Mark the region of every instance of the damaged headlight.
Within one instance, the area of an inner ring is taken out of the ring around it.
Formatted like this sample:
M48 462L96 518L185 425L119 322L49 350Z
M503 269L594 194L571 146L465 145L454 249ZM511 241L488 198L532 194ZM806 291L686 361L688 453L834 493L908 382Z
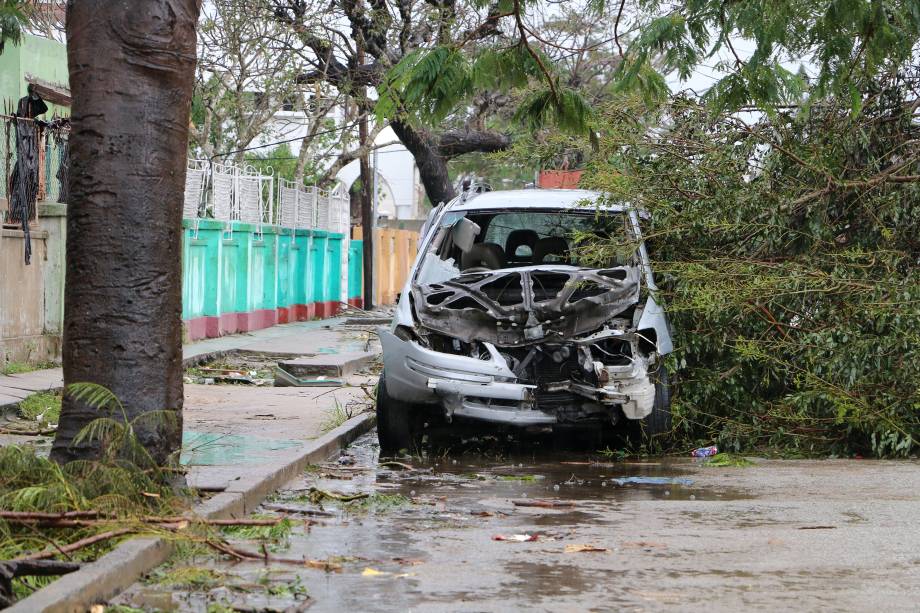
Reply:
M439 333L431 332L426 335L429 349L443 353L475 357L475 345L479 343L468 343L456 338Z
M422 344L422 340L412 327L404 325L397 325L393 332L394 335L401 340L408 342L412 341Z

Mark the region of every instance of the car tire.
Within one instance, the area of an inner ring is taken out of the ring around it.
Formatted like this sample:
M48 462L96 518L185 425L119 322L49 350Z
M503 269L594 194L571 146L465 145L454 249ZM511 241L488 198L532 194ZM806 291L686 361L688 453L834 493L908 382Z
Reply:
M376 402L377 430L381 456L391 456L399 454L402 450L414 451L417 441L416 431L417 411L413 405L398 401L389 396L387 391L385 374L381 374L377 387Z
M630 438L642 443L647 443L656 438L670 433L672 426L670 385L667 370L659 363L658 367L648 374L655 385L655 399L651 413L641 420L635 420L630 423Z

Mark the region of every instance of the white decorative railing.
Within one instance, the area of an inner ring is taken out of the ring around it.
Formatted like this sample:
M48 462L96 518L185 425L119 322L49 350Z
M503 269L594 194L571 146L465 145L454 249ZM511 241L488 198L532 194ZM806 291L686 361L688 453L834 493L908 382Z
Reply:
M241 167L229 164L212 164L204 160L189 160L187 175L183 213L186 218L207 217L228 222L239 221L261 225L270 224L292 229L316 229L339 233L347 233L350 225L350 197L343 185L339 184L331 191L322 190L314 186L299 185L295 182L265 174L251 166Z
M201 214L202 210L206 203L205 198L209 172L207 160L189 159L187 170L184 196L183 213L183 217L190 218L198 218Z

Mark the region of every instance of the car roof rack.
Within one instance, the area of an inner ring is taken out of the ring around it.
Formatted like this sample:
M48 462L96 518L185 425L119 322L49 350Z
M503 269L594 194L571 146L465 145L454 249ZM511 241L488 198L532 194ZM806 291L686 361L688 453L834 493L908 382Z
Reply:
M468 178L463 180L461 189L462 191L458 203L462 204L471 200L482 193L491 192L492 188L488 183L475 181L472 179Z

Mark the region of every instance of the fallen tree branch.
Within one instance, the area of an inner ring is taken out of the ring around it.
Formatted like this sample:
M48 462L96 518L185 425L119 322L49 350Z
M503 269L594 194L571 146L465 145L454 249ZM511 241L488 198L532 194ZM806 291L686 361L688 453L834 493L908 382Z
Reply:
M342 565L324 560L298 559L276 557L271 555L263 547L263 552L259 553L232 546L228 543L211 539L204 539L204 543L218 551L242 561L261 561L267 563L277 563L318 569L330 572L337 572L341 570Z
M66 574L79 570L82 564L71 562L66 562L50 560L6 560L0 562L0 609L13 605L12 580L17 577L26 576L54 576Z
M294 513L319 517L334 517L335 514L323 511L303 508L299 507L280 504L271 504L263 504L262 506L267 509L289 513Z
M175 524L186 522L216 526L235 526L239 525L256 526L270 526L279 524L284 518L253 519L249 518L210 519L185 516L169 516L165 517L151 516L145 516L138 518L119 518L113 514L103 513L96 511L74 511L62 513L28 512L0 511L0 518L10 523L26 523L65 527L70 526L97 525L119 520L130 521L135 519L143 523L154 524Z
M63 545L55 550L49 550L17 557L14 561L21 561L44 560L59 554L68 554L83 548L121 536L138 532L137 527L129 527L100 533L74 542L67 545Z
M388 466L402 468L406 470L414 470L414 467L408 464L402 462L396 461L383 461L378 463L379 466Z
M312 486L309 490L310 499L315 498L319 500L326 498L342 502L348 502L356 500L368 498L370 494L364 493L360 493L352 495L340 494L319 489Z
M58 431L55 429L27 430L11 429L7 428L0 428L0 434L9 435L36 436L45 436L54 434Z

